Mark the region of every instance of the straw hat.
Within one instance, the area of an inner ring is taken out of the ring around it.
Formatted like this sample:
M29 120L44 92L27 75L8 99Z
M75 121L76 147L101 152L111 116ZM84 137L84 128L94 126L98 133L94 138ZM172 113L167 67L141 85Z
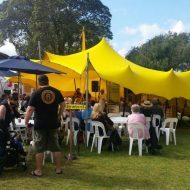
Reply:
M149 108L152 107L152 103L148 100L145 100L142 104L141 102L141 106Z

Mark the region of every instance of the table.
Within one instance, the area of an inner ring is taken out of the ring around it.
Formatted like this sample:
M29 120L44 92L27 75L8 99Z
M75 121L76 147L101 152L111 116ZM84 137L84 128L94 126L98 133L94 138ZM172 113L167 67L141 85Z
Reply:
M127 126L123 125L126 124L127 124L128 118L126 117L110 117L110 118L114 124L114 126L117 130L121 138L121 132L123 128L124 130L125 135L127 135Z
M110 117L110 118L114 124L126 124L128 120L128 118L126 117Z

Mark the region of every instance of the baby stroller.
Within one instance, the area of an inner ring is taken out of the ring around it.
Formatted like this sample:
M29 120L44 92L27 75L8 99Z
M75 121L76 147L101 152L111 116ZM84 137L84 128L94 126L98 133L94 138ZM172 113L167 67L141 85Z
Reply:
M3 140L0 144L0 175L5 168L6 171L6 169L18 167L18 168L21 167L24 172L27 168L26 163L26 153L23 148L22 142L20 138L16 132L14 131L10 131L9 134L9 140L5 140L5 144L3 146ZM0 138L5 139L5 133L1 128L0 131Z

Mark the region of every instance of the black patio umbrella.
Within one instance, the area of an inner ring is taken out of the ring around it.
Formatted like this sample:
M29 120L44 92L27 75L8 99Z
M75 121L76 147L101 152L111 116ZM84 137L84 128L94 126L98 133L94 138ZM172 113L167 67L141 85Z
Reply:
M31 61L27 58L23 56L13 56L6 59L0 60L0 70L6 71L10 70L17 71L18 73L18 88L19 90L20 73L22 72L32 74L36 74L36 79L37 77L37 75L43 74L54 73L60 74L64 74L64 73L59 71L45 66Z
M42 74L53 73L62 74L64 73L59 71L45 66L31 61L25 57L21 56L13 56L6 59L0 60L0 70L12 70L16 71L21 72L32 74Z
M18 74L14 72L7 70L9 71L4 71L0 70L0 77L8 77L17 76Z

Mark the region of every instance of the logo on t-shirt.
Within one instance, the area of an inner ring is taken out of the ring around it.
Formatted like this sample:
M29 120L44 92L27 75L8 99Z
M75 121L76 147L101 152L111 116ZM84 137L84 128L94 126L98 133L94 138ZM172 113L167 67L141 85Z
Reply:
M55 93L53 91L49 90L44 90L41 95L42 101L46 104L52 104L54 102L55 98Z

